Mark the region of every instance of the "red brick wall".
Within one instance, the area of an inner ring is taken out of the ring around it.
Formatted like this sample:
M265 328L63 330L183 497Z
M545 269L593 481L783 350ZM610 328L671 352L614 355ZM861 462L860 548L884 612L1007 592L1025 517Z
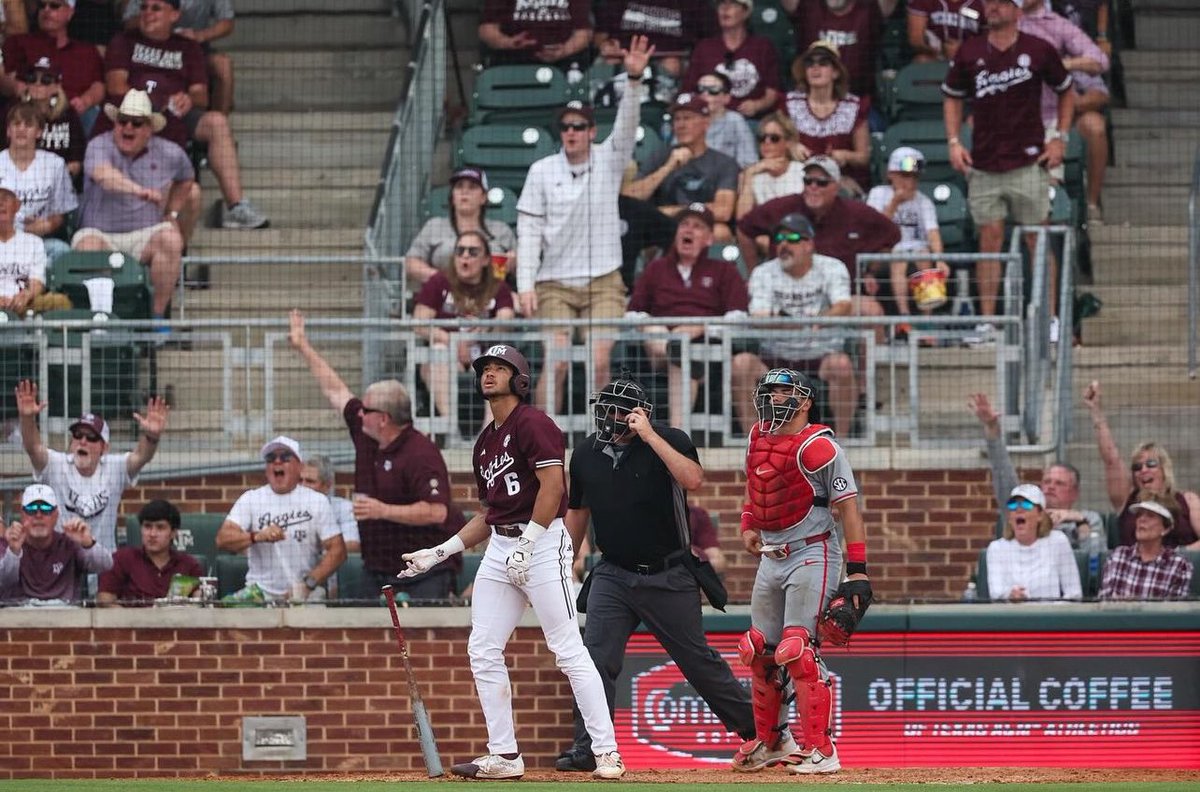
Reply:
M868 470L857 473L868 539L868 557L876 594L885 601L938 600L957 599L973 571L979 554L992 538L996 514L989 473L985 470ZM742 551L738 533L745 477L738 471L708 471L706 485L692 501L719 517L719 533L731 564L726 579L733 602L748 602L755 566L754 560ZM122 503L126 513L134 513L150 498L172 499L187 511L227 511L237 497L248 488L262 485L261 474L211 475L194 481L158 483L129 490ZM471 509L475 503L474 481L468 474L454 473L453 496L460 505ZM339 477L344 495L349 496L349 475Z

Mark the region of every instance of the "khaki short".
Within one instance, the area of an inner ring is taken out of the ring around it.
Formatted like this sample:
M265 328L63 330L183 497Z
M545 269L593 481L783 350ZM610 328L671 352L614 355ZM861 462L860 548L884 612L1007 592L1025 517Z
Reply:
M111 249L124 253L142 262L145 249L155 235L162 231L176 228L172 222L162 222L152 226L128 232L104 232L95 228L83 228L76 232L72 239L72 248L77 247L81 240L90 237L98 237Z
M626 302L624 283L618 270L595 279L585 286L576 287L568 286L556 281L539 281L535 287L538 304L537 319L595 320L620 318L625 314Z
M968 203L974 222L979 226L1010 218L1019 225L1040 225L1046 221L1050 212L1049 177L1045 169L1035 163L1025 167L1000 173L992 173L976 170L972 171L969 177Z

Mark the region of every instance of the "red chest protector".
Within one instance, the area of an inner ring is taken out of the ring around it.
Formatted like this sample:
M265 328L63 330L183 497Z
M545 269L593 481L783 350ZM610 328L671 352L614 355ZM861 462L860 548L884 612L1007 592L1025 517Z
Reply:
M744 507L742 530L783 530L805 519L814 506L829 507L828 497L816 495L807 474L816 473L835 459L838 450L832 441L833 429L819 424L808 424L799 434L779 436L762 433L757 425L752 428L747 456L748 499Z

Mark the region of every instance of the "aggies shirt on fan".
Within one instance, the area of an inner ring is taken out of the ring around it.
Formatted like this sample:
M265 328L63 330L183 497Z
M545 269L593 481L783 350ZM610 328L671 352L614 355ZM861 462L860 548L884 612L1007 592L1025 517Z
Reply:
M263 591L277 597L290 592L292 583L300 580L319 563L323 542L341 534L327 497L322 493L298 485L291 491L281 494L274 492L268 484L240 495L226 518L248 533L255 533L275 524L284 530L284 539L277 542L256 542L247 549L249 565L245 582L258 584Z
M875 59L881 45L883 28L882 13L876 0L855 0L844 14L833 13L822 0L809 0L800 3L793 14L798 52L803 52L814 42L820 40L832 43L838 47L840 60L848 72L851 92L861 97L871 97L875 90Z
M169 98L174 94L187 92L190 87L196 85L207 86L206 58L200 44L177 35L158 42L148 38L136 30L119 32L109 44L105 59L106 72L118 70L128 72L128 84L131 89L145 90L149 95L154 109L164 114L168 123L160 135L182 146L188 140L188 132L181 118L168 109ZM103 114L97 121L97 129L103 131L111 128L111 123Z
M526 402L521 402L500 427L490 422L481 433L474 446L473 457L479 500L487 505L486 522L490 525L502 525L528 522L532 517L534 505L540 486L535 470L558 465L565 481L565 441L562 432L549 417ZM567 499L565 491L554 516L561 517L566 513Z
M1008 172L1034 163L1042 150L1045 132L1040 110L1043 82L1059 95L1069 89L1072 81L1058 54L1051 45L1034 36L1019 31L1013 44L1005 50L999 50L990 43L987 36L978 36L965 41L951 62L941 91L950 97L971 100L975 122L971 152L975 169L991 173Z
M717 35L698 41L689 60L689 65L683 81L683 90L695 91L699 79L706 74L718 72L728 77L732 83L730 110L738 110L742 101L761 99L769 87L781 92L782 88L777 53L771 41L763 36L749 35L736 50L727 50L721 36Z
M909 0L907 10L908 15L927 18L926 43L938 49L947 41L961 42L980 33L986 29L986 22L984 16L984 0Z
M712 34L716 27L713 7L705 0L629 0L625 2L608 0L595 6L596 32L605 34L619 41L622 47L628 48L632 35L646 35L657 56L690 52L697 40Z

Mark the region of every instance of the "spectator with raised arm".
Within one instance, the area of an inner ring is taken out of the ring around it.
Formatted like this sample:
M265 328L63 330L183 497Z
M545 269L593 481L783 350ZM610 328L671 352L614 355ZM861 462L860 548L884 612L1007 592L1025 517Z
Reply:
M753 8L753 0L721 0L717 5L718 34L698 41L692 53L682 86L684 91L694 91L702 76L716 71L725 74L732 83L730 108L749 118L757 118L772 111L778 102L782 89L781 76L776 49L769 38L750 34L749 21Z
M1161 494L1141 493L1139 502L1130 504L1129 510L1135 515L1135 542L1131 545L1121 545L1114 550L1105 563L1099 595L1100 600L1147 600L1180 599L1188 596L1194 571L1191 561L1179 554L1176 549L1165 545L1163 540L1174 530L1178 509L1178 502Z
M176 548L175 542L181 523L181 515L173 504L164 500L152 500L140 509L138 517L141 542L139 546L126 546L117 549L113 556L113 567L100 576L97 604L101 606L145 606L169 595L172 578L176 575L198 577L205 575L205 570L196 558Z
M85 413L69 427L71 439L66 453L46 448L37 423L38 415L49 405L38 401L37 386L26 379L17 386L16 397L23 446L32 466L34 480L52 487L68 517L77 517L87 521L94 536L108 548L116 548L115 529L121 498L125 489L136 484L138 475L154 456L167 426L170 408L165 400L154 395L148 398L144 415L134 411L133 416L140 430L139 439L132 452L109 454L110 427L102 417L93 413Z
M1164 447L1155 442L1143 442L1136 447L1126 468L1122 460L1102 406L1100 382L1092 381L1084 392L1083 401L1089 412L1095 433L1100 455L1104 465L1106 490L1113 509L1117 511L1120 528L1119 545L1133 545L1136 540L1136 514L1129 508L1149 494L1158 494L1175 501L1177 510L1173 520L1173 528L1164 538L1163 543L1169 547L1200 549L1200 540L1195 526L1200 519L1200 495L1194 491L1177 489L1172 458Z
M1003 537L992 541L986 551L989 595L992 600L1018 602L1037 600L1082 600L1082 587L1077 564L1068 539L1062 532L1053 530L1050 516L1045 512L1046 500L1040 488L1030 483L1014 487L1005 503L1007 518Z

